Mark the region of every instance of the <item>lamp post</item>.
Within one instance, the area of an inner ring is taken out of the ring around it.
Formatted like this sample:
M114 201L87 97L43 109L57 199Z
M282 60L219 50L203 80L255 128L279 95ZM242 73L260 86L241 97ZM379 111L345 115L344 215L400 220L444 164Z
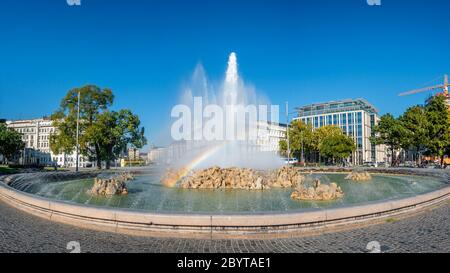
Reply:
M288 166L290 163L290 146L289 129L289 114L288 103L286 100L286 107L285 111L286 113L287 127L286 131L287 139L287 156Z
M80 171L79 170L79 134L79 124L80 106L80 91L78 91L78 95L77 112L77 117L76 134L76 172Z
M290 124L289 115L292 115L298 113L296 112L289 112L288 103L287 101L286 104L286 113L287 125L286 129L287 143L288 163L289 165L290 163L290 155L291 151L290 146L290 137L289 132ZM304 162L304 133L302 130L301 135L301 162Z

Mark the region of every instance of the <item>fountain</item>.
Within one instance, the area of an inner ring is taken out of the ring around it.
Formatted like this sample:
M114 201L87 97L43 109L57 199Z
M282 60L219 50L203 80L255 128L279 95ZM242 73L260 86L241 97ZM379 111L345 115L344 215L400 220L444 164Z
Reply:
M182 179L180 187L184 189L234 189L257 190L267 190L273 188L290 188L298 186L303 182L304 178L295 168L289 167L284 167L277 170L267 171L257 171L253 169L245 168L221 168L217 166L196 171Z
M125 173L113 174L101 174L94 178L94 186L87 192L93 195L101 195L105 196L116 195L124 195L128 194L128 190L126 182L134 179L134 176L130 173L123 172Z
M196 140L189 140L184 142L184 153L171 164L162 178L162 185L174 187L181 183L186 176L193 176L197 178L202 174L208 173L208 169L214 166L221 168L234 168L238 173L250 168L252 172L263 170L279 168L284 164L276 152L267 152L262 150L258 143L257 137L262 135L265 129L261 124L267 125L267 121L278 122L278 108L271 109L270 118L260 110L268 109L267 103L259 107L257 120L250 120L250 110L247 116L239 116L239 111L243 109L252 109L262 102L262 99L257 97L253 89L245 84L239 76L237 59L237 55L233 52L229 55L225 78L218 93L208 88L208 82L201 67L197 67L190 87L186 89L183 103L198 112L203 112L212 105L224 110L221 125L224 138L212 140L199 139L207 126L208 121L198 115L194 115L192 133ZM211 187L193 182L191 178L189 183L184 181L183 188L196 187ZM202 102L201 109L194 109L199 106L197 95L201 95ZM236 172L221 172L221 176L226 175L234 176ZM216 183L216 187L220 187L220 183ZM231 177L223 180L231 180Z
M177 221L181 218L186 219L192 216L206 214L206 226L210 228L212 219L216 219L221 214L225 218L217 225L257 225L252 221L239 219L234 222L228 222L228 215L244 215L248 216L284 213L301 213L312 210L327 213L326 219L331 218L327 209L351 208L360 205L364 205L389 203L389 211L395 199L412 199L418 196L442 191L449 186L449 175L439 173L435 170L383 169L375 168L371 170L371 183L348 183L345 172L350 169L339 170L331 167L328 174L322 169L310 169L312 173L307 175L298 169L285 167L281 159L274 153L264 152L258 149L257 143L250 139L238 139L242 132L238 131L234 139L214 140L210 141L203 139L178 142L180 150L177 155L163 159L159 164L140 171L131 183L123 181L107 190L111 177L99 176L100 172L69 172L21 174L1 178L0 189L5 189L3 193L13 189L10 200L14 200L22 192L26 193L26 199L37 195L39 200L45 199L44 205L51 202L68 204L79 207L82 212L86 208L90 208L110 210L120 208L119 212L113 213L114 217L131 210L132 218L135 211L152 214L149 219L145 218L141 227L145 226L160 214L178 213L177 217L162 217L161 226L168 223L164 221ZM186 90L183 103L192 106L195 96L200 95L204 100L204 111L208 104L237 108L251 104L258 104L263 101L255 95L254 89L245 84L239 76L236 54L232 53L229 57L226 73L219 92L215 92L209 85L201 66L197 67L190 87ZM287 222L274 223L274 226L296 223L283 217L262 217L265 224L268 218L274 221L280 219ZM193 136L205 128L206 123L199 123L203 126L193 126L192 131ZM231 124L237 127L242 120L236 120ZM130 218L125 217L123 221L129 224ZM307 219L302 216L294 219ZM247 132L254 133L250 127Z
M372 179L372 177L370 173L366 171L361 171L353 170L352 172L347 175L345 179L347 180L358 181L368 181Z
M335 183L331 183L328 185L320 183L322 182L318 179L316 179L313 186L307 187L303 184L299 185L295 191L291 193L291 198L295 200L305 200L324 201L328 201L340 198L344 196L342 189Z

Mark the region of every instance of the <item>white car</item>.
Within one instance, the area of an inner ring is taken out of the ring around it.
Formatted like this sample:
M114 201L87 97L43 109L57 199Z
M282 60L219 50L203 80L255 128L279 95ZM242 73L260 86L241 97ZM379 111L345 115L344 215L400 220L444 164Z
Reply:
M284 160L285 164L295 164L299 163L298 159L294 158L289 158L289 159L287 158L282 159Z

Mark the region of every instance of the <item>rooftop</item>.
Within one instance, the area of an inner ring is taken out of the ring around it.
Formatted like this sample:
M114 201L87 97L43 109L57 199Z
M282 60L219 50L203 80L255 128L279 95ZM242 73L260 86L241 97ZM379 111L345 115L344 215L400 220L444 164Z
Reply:
M322 103L317 103L295 108L297 112L299 117L309 116L340 112L354 111L358 111L362 110L370 113L377 114L378 110L371 104L363 98L359 98L357 99L348 99L337 101L333 101Z

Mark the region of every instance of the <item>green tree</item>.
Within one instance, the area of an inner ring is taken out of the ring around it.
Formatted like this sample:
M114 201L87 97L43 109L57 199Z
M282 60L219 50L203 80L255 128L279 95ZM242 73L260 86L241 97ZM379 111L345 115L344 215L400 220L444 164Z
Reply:
M118 158L122 152L126 149L128 144L130 144L136 148L141 148L148 143L144 135L144 128L140 128L140 121L139 117L128 110L120 110L119 112L111 111L112 112L106 111L99 115L96 123L86 131L86 137L99 144L102 159L106 162L106 168L110 169L110 162Z
M371 139L373 144L378 145L383 144L387 146L391 153L391 165L395 165L395 150L402 148L402 141L405 136L405 130L400 121L392 116L391 114L384 114L380 119L379 123L374 127L375 136Z
M25 148L25 144L22 140L22 135L13 129L7 127L5 123L0 123L0 154L3 155L7 162L12 159L17 155Z
M430 151L433 154L440 157L440 161L441 167L444 162L444 158L446 151L450 145L450 123L449 114L446 102L446 97L439 95L431 98L427 101L425 108L425 112L428 122L427 130L428 134L428 140L427 147Z
M313 132L312 141L312 145L314 150L318 153L319 157L319 162L321 162L322 152L322 146L325 140L330 137L335 136L342 134L342 130L339 127L331 125L326 125L328 126L323 126L318 128Z
M299 120L293 120L288 128L289 132L290 147L291 155L289 156L294 156L301 159L301 154L306 152L311 149L312 137L312 126L303 123ZM280 150L283 154L287 154L287 141L283 140L280 143Z
M287 149L288 151L287 147L288 146L287 144L287 140L283 140L285 139L279 141L279 150L280 154L287 156Z
M429 127L427 116L425 110L422 106L414 106L407 109L404 114L399 117L399 120L404 130L403 136L401 140L401 145L405 150L412 149L415 153L415 157L416 161L420 160L422 151L424 150L428 142L428 125Z
M340 128L336 127L339 131L339 133L335 132L326 136L323 140L320 146L320 153L324 156L331 159L334 164L336 159L341 160L350 156L356 149L355 144L353 139L343 133Z
M294 120L289 127L289 134L291 155L301 159L302 150L306 154L313 154L315 158L316 153L322 154L326 157L333 160L348 157L354 150L354 141L345 135L339 127L335 126L324 126L314 130L313 129L311 124L305 124L298 120ZM279 144L280 150L283 154L287 153L287 140L282 140Z
M107 167L109 167L109 162L117 157L117 149L122 148L128 143L137 142L135 138L129 136L137 133L139 122L139 118L127 110L122 110L117 113L108 111L108 108L113 104L114 96L110 89L102 89L93 85L88 85L83 87L70 90L61 102L60 107L52 116L52 120L58 132L50 137L50 144L51 150L55 153L72 153L76 147L76 135L78 103L78 93L80 97L79 142L80 147L80 151L82 155L89 157L89 160L96 160L97 164L97 168L101 168L102 161L106 161ZM145 139L142 134L141 141L145 144ZM143 129L138 130L143 133Z

